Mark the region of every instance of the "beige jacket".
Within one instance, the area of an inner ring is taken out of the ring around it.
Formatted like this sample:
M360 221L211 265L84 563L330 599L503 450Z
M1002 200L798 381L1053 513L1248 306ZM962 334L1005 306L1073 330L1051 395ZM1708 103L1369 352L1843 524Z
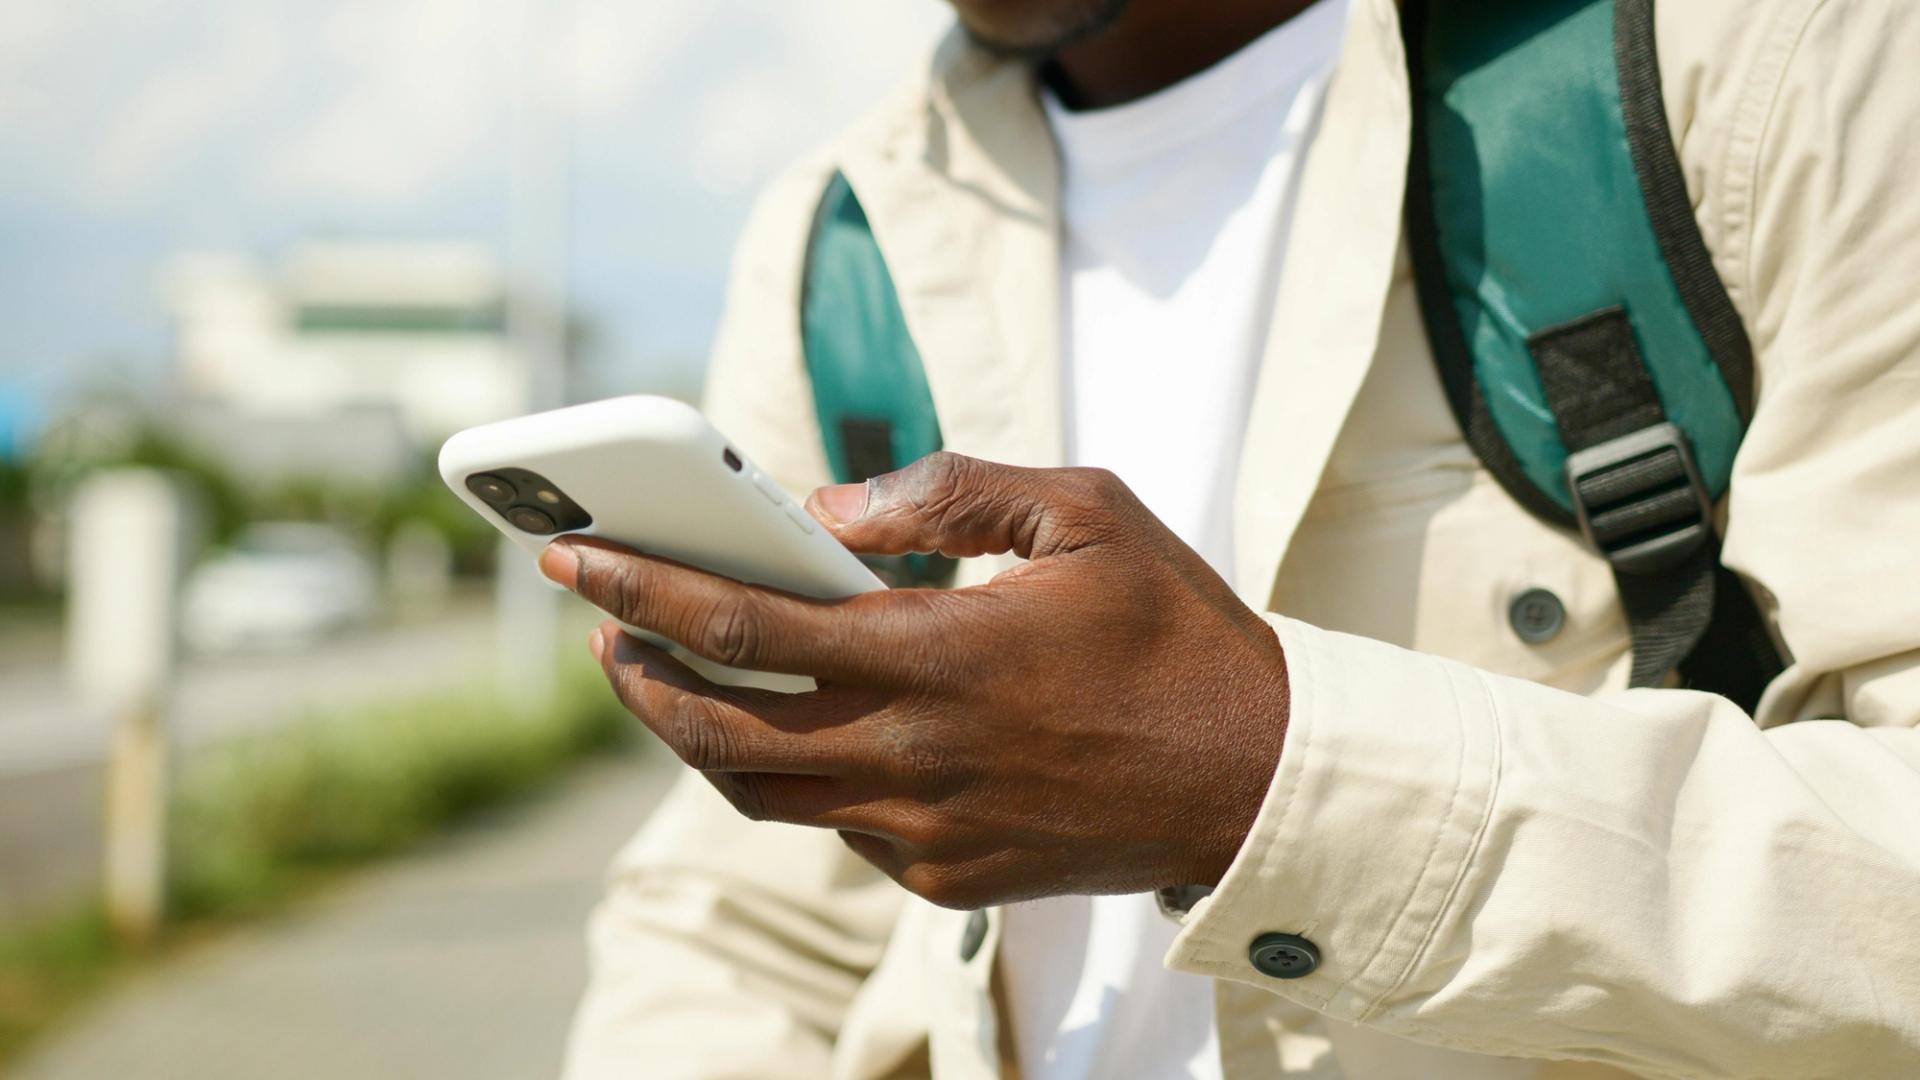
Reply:
M1358 0L1299 191L1298 215L1240 469L1236 587L1277 629L1294 676L1290 736L1259 818L1219 890L1188 913L1167 965L1212 977L1227 1080L1273 1077L1920 1077L1920 308L1920 6L1907 0L1678 0L1660 5L1658 27L1667 106L1700 225L1757 347L1760 398L1727 504L1726 557L1770 608L1793 661L1754 716L1693 691L1624 689L1628 643L1608 568L1572 536L1540 524L1506 497L1461 441L1432 370L1398 234L1408 142L1407 79L1393 0ZM967 916L911 899L823 832L745 822L691 776L618 861L592 931L594 975L571 1042L570 1078L1011 1077L993 977L999 918L989 911L984 948L962 960ZM710 409L717 422L796 492L828 480L797 341L800 256L815 200L831 168L843 169L868 212L924 358L950 448L1028 466L1060 462L1055 155L1027 73L949 40L924 77L765 194L745 237L712 373ZM1310 936L1324 955L1311 977L1274 981L1248 963L1248 942L1271 929ZM1508 627L1509 600L1538 586L1566 602L1567 627L1547 644L1527 645Z

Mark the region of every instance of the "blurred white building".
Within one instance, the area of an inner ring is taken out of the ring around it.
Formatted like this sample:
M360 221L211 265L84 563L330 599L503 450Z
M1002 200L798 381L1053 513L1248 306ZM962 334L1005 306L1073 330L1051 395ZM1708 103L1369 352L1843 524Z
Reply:
M482 248L453 245L360 243L301 245L271 267L233 253L177 255L163 273L164 294L175 326L175 388L179 403L166 420L177 436L221 461L243 480L272 483L292 477L333 477L375 486L401 477L444 438L458 429L526 411L530 385L528 367L508 331L506 278L499 260Z
M166 298L175 323L178 389L188 398L251 416L294 420L391 409L412 441L429 445L458 429L523 411L529 376L507 334L505 279L498 259L481 248L447 245L317 244L296 248L272 269L228 253L181 255L165 273Z

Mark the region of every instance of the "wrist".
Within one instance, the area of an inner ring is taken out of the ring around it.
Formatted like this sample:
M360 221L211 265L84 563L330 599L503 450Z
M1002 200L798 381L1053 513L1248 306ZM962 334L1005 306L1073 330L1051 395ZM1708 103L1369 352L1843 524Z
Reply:
M1216 757L1215 768L1208 770L1217 780L1196 819L1209 821L1213 827L1200 831L1191 875L1178 884L1216 886L1240 852L1265 801L1284 750L1291 697L1289 675L1283 651L1276 636L1262 624L1272 639L1272 658L1228 727L1232 734Z

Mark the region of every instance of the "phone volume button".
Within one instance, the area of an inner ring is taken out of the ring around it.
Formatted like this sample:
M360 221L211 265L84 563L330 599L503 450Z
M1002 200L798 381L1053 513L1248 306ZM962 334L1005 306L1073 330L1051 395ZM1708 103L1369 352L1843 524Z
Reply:
M785 493L778 484L765 474L756 469L752 474L751 481L761 494L776 506L783 504L786 500Z
M812 534L817 528L816 522L804 509L797 505L789 503L784 507L788 517L805 533Z

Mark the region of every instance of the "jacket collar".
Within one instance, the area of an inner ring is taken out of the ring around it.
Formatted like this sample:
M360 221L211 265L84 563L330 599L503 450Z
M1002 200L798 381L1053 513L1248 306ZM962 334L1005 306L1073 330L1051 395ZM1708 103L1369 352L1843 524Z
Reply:
M910 106L881 109L845 141L840 166L866 209L927 370L947 446L961 452L1016 464L1047 466L1062 463L1058 257L1058 159L1030 67L989 57L955 31L941 44L924 79L908 91ZM1408 84L1395 0L1353 0L1343 49L1327 86L1318 133L1303 165L1288 253L1240 461L1236 510L1236 586L1249 604L1266 607L1283 557L1375 354L1399 237L1409 134Z
M1376 353L1400 235L1410 136L1409 81L1395 0L1357 0L1351 5L1346 39L1326 89L1318 131L1302 167L1288 248L1242 452L1236 497L1236 588L1251 605L1267 608L1283 559Z
M927 81L911 93L917 107L882 109L875 119L883 128L851 137L840 165L867 214L924 362L948 448L994 460L1033 466L1054 466L1062 462L1059 360L1057 158L1030 67L989 57L955 29L937 50Z

